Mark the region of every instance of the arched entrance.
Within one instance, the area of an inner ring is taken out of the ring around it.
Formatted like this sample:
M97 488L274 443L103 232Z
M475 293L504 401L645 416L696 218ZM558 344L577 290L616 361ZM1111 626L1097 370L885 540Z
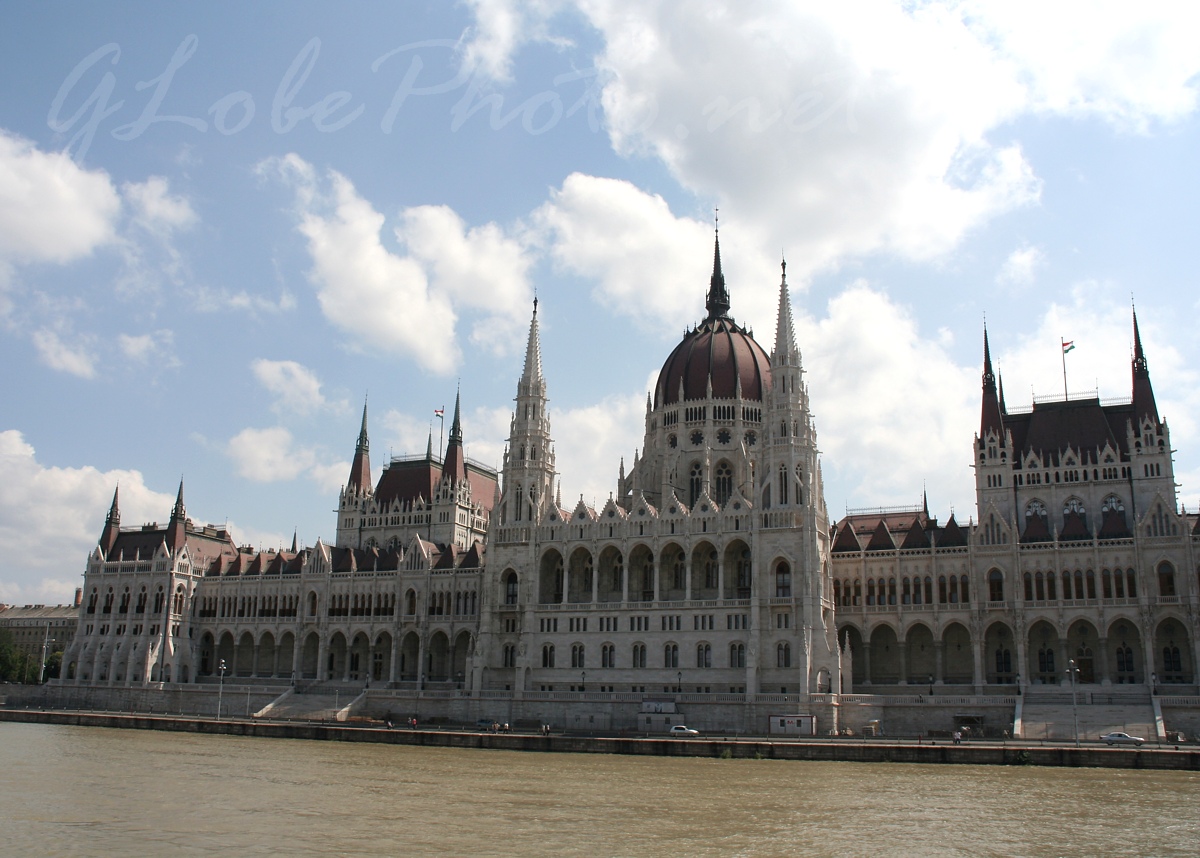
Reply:
M970 684L974 682L974 660L969 632L962 624L956 622L948 625L943 634L943 661L944 683L949 684Z
M426 676L429 681L436 682L443 682L448 680L450 667L449 654L449 641L445 633L439 630L432 635L429 642L427 671Z
M1098 671L1097 657L1098 637L1095 627L1087 620L1077 620L1068 628L1068 652L1071 660L1075 661L1076 676L1075 681L1079 684L1090 684L1098 682Z
M931 685L935 681L936 667L934 640L931 629L923 623L915 623L907 629L905 643L906 653L907 681L911 684L924 684Z
M862 635L857 627L848 624L839 629L839 644L842 654L842 671L843 687L840 693L852 693L854 685L863 685L867 680L864 643ZM845 687L848 679L849 686Z
M1144 676L1140 631L1132 620L1125 618L1117 618L1110 624L1107 637L1107 659L1113 682L1117 684L1141 684L1149 681L1149 677Z
M985 633L984 656L984 670L987 683L1007 685L1015 682L1018 665L1015 636L1007 624L1002 622L996 622L989 626Z
M870 652L870 681L874 684L894 684L899 681L900 671L899 646L895 630L887 625L879 625L872 630Z
M1158 680L1161 684L1187 684L1193 682L1193 670L1190 639L1183 624L1175 618L1167 618L1158 625L1155 635L1155 664Z

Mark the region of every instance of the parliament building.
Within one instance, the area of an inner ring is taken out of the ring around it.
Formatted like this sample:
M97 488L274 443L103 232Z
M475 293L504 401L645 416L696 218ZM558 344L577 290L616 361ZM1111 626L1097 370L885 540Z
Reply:
M403 712L468 721L487 715L598 730L656 730L683 722L709 730L768 732L778 716L813 715L819 732L873 729L919 732L965 725L1004 733L1050 735L1066 688L1084 694L1096 722L1151 731L1200 723L1196 668L1200 618L1200 517L1178 508L1169 428L1158 412L1135 314L1130 397L1114 402L1087 397L1036 399L1030 407L1008 408L984 336L980 424L974 440L962 439L975 473L977 510L968 522L936 520L926 505L853 511L835 523L825 507L817 436L783 267L774 342L769 352L733 318L717 239L704 317L668 355L646 402L642 448L614 469L613 491L602 505L562 501L535 302L503 463L499 471L466 457L457 397L446 453L391 459L376 478L371 466L366 407L350 473L338 498L335 542L268 552L238 547L226 529L195 524L185 510L182 485L166 526L121 527L118 494L87 562L76 636L64 658L61 684L76 690L143 689L148 693L237 683L260 716L295 714L333 692L336 718Z

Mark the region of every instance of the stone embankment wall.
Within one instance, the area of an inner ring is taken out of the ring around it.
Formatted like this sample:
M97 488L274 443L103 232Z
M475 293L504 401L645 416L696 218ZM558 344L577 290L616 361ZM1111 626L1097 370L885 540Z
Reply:
M776 741L728 738L603 738L572 735L500 734L459 731L392 729L369 726L184 718L156 715L16 710L0 710L0 721L11 721L246 736L500 750L713 758L994 765L1027 765L1153 769L1200 771L1200 750L1163 748L1044 747L1019 743L961 745L832 740Z

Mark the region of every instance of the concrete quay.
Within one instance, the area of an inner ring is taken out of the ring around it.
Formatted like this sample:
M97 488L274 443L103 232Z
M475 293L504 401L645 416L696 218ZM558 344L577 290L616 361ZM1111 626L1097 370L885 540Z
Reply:
M920 742L891 739L790 739L742 737L702 737L684 739L648 736L598 736L563 733L546 734L523 732L493 733L451 728L389 728L379 724L292 722L257 719L223 719L161 715L52 710L0 709L0 721L279 738L494 750L711 758L934 764L1023 765L1200 771L1200 747L1165 744L1126 748L1087 743L1079 747L1068 743L1048 744L1016 740L971 742L958 745L942 740Z

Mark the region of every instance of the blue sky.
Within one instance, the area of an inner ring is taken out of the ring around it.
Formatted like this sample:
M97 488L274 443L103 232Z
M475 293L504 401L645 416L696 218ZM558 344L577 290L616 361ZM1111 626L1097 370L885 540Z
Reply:
M781 253L786 254L797 328L819 434L829 510L917 502L925 488L937 516L974 514L970 446L977 419L983 318L1011 407L1063 392L1059 337L1078 345L1067 359L1070 391L1129 396L1130 305L1135 300L1161 411L1170 422L1182 505L1200 506L1200 434L1195 259L1200 21L1192 5L1016 2L691 3L474 0L457 4L6 4L0 21L0 357L7 369L0 423L0 602L68 600L119 481L124 525L166 519L181 476L194 520L230 524L239 542L265 547L333 538L336 494L347 474L364 398L369 396L375 476L390 454L420 453L460 387L468 456L499 464L535 290L564 500L604 501L642 440L645 396L664 357L703 309L716 207L734 315L771 348Z

